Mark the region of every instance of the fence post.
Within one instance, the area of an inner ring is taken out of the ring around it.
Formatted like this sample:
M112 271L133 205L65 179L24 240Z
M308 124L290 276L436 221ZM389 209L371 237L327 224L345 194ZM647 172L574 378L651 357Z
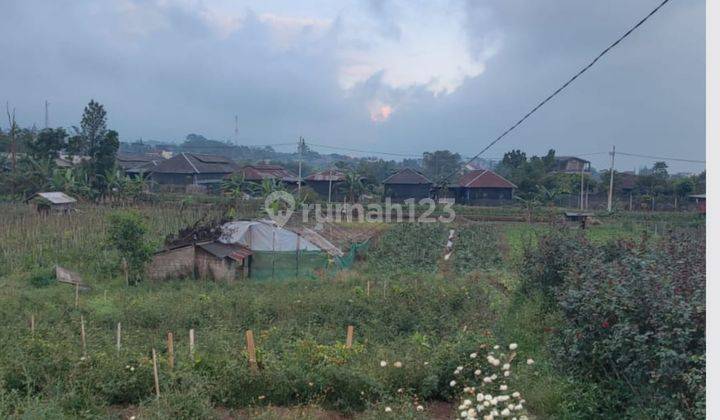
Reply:
M157 358L156 351L153 347L152 351L153 365L154 384L155 386L156 397L158 398L160 397L159 376L158 377Z
M80 320L81 318L81 340L83 356L86 354L86 340L85 327L84 318L81 314Z
M258 367L256 357L256 352L253 334L252 330L247 330L246 333L247 350L250 367L253 372L258 372Z
M174 369L174 347L173 336L172 332L168 332L167 335L168 357L168 364L170 369Z
M348 325L347 329L346 344L346 348L351 348L353 340L354 329L354 325Z
M190 329L189 332L189 342L190 356L192 357L194 353L195 339L194 329Z
M31 333L34 333L35 331L35 319L34 314L31 314L30 319L30 329Z
M121 347L121 324L119 321L117 325L116 336L116 347L118 352L120 351Z
M78 308L79 304L79 283L76 283L75 286L75 307Z

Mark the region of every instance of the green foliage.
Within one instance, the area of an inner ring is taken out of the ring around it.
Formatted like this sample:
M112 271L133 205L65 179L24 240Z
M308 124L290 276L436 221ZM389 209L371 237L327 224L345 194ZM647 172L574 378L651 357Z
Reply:
M525 288L542 290L556 304L565 322L556 335L557 359L567 371L578 377L589 378L604 390L604 397L599 403L597 415L622 413L644 417L704 417L705 339L705 242L700 230L673 233L655 241L639 241L621 240L600 245L589 242L579 235L573 237L564 232L555 232L540 239L539 249L526 253Z
M132 283L136 283L142 280L145 265L150 261L154 248L146 237L147 229L146 224L141 215L136 212L130 211L118 211L108 215L108 225L107 240L110 246L116 249L127 264L129 275L129 279Z
M489 225L472 225L458 229L457 239L454 244L452 258L453 266L458 273L465 273L478 270L486 270L498 268L502 261L502 255L500 251L501 246L498 233L497 228Z
M369 253L369 259L372 266L386 273L402 271L421 272L436 272L448 235L447 227L438 223L396 223L378 240L377 246L373 247Z

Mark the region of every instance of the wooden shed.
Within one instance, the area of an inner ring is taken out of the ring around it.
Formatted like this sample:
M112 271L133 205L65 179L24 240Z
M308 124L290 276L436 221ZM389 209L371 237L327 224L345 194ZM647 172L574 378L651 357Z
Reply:
M33 195L26 200L26 202L32 204L35 208L37 212L44 214L67 214L75 210L74 206L77 200L62 192L41 192Z
M494 204L510 202L513 198L513 193L517 186L508 180L496 173L488 169L479 169L470 171L461 176L456 185L454 185L450 188L455 192L455 201L462 204Z
M314 173L305 178L306 185L311 188L321 197L327 197L327 201L332 201L332 197L340 198L338 193L339 189L345 181L346 177L344 173L336 169L327 169L325 171Z

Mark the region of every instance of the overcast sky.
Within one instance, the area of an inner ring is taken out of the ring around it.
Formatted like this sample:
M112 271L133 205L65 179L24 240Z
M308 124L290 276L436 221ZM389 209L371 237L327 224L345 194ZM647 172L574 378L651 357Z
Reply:
M28 0L3 0L0 15L0 98L16 108L19 124L43 126L45 99L50 102L50 126L77 126L84 106L92 97L106 106L110 127L119 131L122 141L145 140L181 141L188 132L225 140L234 138L234 117L238 114L241 144L265 144L293 142L301 135L312 143L369 150L417 154L427 150L448 149L472 156L660 2L657 0L573 0L417 1L175 0L56 1ZM485 155L494 158L515 147L536 155L554 147L559 155L607 152L613 144L623 152L703 160L705 156L705 2L701 0L674 0L573 85ZM653 164L651 160L618 156L620 170ZM703 165L672 162L671 171L700 171ZM607 168L608 155L590 155L594 167Z

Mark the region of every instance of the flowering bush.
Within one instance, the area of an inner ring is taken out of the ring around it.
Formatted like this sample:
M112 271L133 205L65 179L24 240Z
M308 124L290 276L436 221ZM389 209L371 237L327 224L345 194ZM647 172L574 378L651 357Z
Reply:
M449 386L457 391L462 401L457 409L461 418L472 419L482 418L488 420L499 417L506 417L518 419L527 419L527 411L524 405L525 401L519 391L513 388L516 384L513 377L512 363L518 361L517 344L513 343L505 349L497 345L491 348L485 344L480 345L479 352L470 353L465 364L457 366L453 373L453 379L449 382ZM535 362L531 359L526 359L525 363L530 366Z
M621 240L602 245L593 245L581 237L573 238L565 232L551 234L541 239L539 250L526 256L526 287L536 287L549 293L564 317L565 324L555 335L558 359L567 370L583 378L591 378L606 390L602 409L609 413L623 413L645 417L704 417L705 339L705 242L701 231L673 232L658 240L642 239L638 241Z

